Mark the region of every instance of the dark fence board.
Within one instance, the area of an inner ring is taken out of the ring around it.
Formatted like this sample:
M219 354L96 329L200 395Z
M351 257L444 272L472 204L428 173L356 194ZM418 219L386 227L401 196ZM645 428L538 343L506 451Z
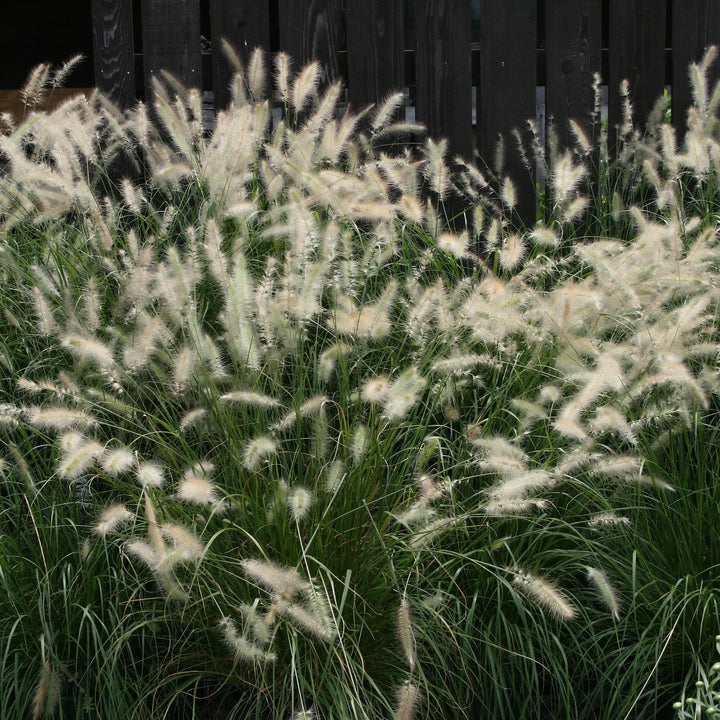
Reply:
M450 154L472 159L471 36L471 19L470 0L418 0L416 7L416 119L426 125L430 137L448 138Z
M200 0L141 0L143 55L133 56L132 0L91 0L96 85L122 107L131 106L140 84L135 68L144 67L146 93L152 75L165 68L188 86L213 85L218 109L226 104L230 69L223 56L220 41L224 36L246 61L254 46L268 48L277 36L279 48L291 54L296 70L312 59L322 62L325 83L343 76L348 82L350 104L356 112L402 86L415 85L416 116L433 137L448 137L451 153L473 158L474 140L481 159L492 164L498 137L505 139L505 170L518 184L521 216L532 219L533 178L523 165L510 129L525 129L525 121L536 116L536 84L546 84L547 115L553 117L563 145L571 143L567 121L572 117L591 133L592 74L601 67L608 67L610 144L612 148L622 109L617 86L624 77L630 81L635 126L641 129L667 81L671 82L674 125L682 130L691 98L686 66L701 59L707 45L720 43L720 0L541 0L481 0L480 41L471 46L470 0L326 0L209 0L211 29L214 45L212 57L200 54ZM405 11L413 9L418 50L404 50ZM471 136L471 85L478 87L477 136ZM666 10L672 2L672 49L666 49ZM609 19L609 49L600 49L603 13ZM545 43L538 48L537 8L544 12ZM710 83L720 78L720 61L711 67ZM348 27L346 44L338 35L341 24ZM279 21L275 37L273 18Z
M517 186L519 201L518 210L525 221L532 220L535 211L534 180L522 163L515 141L510 132L513 128L524 130L527 119L536 117L536 83L537 5L535 0L484 0L481 6L480 83L478 94L477 125L478 149L481 158L492 164L498 142L501 137L505 146L505 170L514 180Z
M634 108L633 120L637 127L644 125L655 103L662 94L664 89L665 69L666 0L610 0L609 34L610 56L609 101L609 126L611 147L615 145L616 129L622 120L622 105L618 89L622 79L629 79L632 103Z
M314 59L320 61L323 69L323 85L333 82L339 77L338 58L337 0L278 0L280 49L288 53L298 69Z
M707 47L711 45L720 45L720 2L716 0L674 0L672 18L673 69L672 98L672 115L676 130L681 131L685 127L687 112L692 103L691 87L688 77L688 68L690 64L701 60ZM708 79L710 91L715 83L720 79L720 58L711 66Z
M351 30L347 35L348 92L350 104L354 111L360 111L372 103L376 103L392 92L400 90L404 87L404 9L402 0L347 0L346 23Z
M221 40L225 39L235 50L242 61L246 64L253 50L258 46L266 51L266 72L272 73L271 59L269 56L270 38L269 6L265 0L234 0L230 3L226 0L210 0L211 33L213 40L213 55L212 72L215 109L226 108L229 102L229 84L233 71L223 53Z
M142 24L144 65L146 96L150 98L151 77L158 74L160 70L166 70L188 87L201 87L200 10L198 0L142 0Z
M593 124L592 113L594 102L593 75L601 71L601 0L546 0L545 6L546 70L546 118L555 120L554 128L562 145L569 147L572 143L568 120L575 120L592 140L596 130Z
M132 12L132 0L91 0L95 81L96 87L125 110L135 104L136 98Z

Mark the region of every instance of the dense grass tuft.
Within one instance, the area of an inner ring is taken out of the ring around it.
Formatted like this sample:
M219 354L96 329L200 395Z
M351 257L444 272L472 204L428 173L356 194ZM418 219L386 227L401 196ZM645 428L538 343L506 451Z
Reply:
M210 131L203 123L200 94L158 82L152 107L138 105L123 116L100 96L72 99L51 113L40 108L42 72L30 82L26 117L0 134L0 155L9 168L0 178L0 434L0 577L0 701L3 717L328 718L653 718L667 716L717 634L718 501L718 266L719 93L703 89L710 55L693 72L697 96L682 143L662 120L641 136L626 118L615 159L575 128L576 147L535 151L548 179L534 228L515 224L513 181L449 162L442 140L405 149L392 141L421 129L390 122L400 98L392 96L366 121L338 112L339 85L319 93L317 64L292 75L285 55L274 62L284 118L273 126L263 56L258 52L232 82L232 103ZM468 212L446 228L444 201L453 194L467 198Z

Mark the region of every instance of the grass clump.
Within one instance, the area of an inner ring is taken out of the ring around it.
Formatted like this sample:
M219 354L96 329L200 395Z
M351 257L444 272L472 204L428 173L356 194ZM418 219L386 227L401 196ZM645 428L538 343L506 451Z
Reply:
M199 93L156 82L154 104L122 115L100 97L73 99L50 114L34 109L0 136L0 151L10 168L0 179L0 276L7 291L0 301L2 480L0 515L2 698L9 714L60 712L66 716L199 717L474 717L482 712L523 717L651 717L676 690L717 607L709 544L696 538L696 510L711 518L713 443L718 386L718 277L715 187L718 172L715 95L703 105L701 67L683 153L666 125L642 137L625 128L617 162L600 147L601 173L594 173L592 144L579 135L576 148L548 155L546 213L535 228L513 227L514 185L469 167L451 174L443 143L428 141L418 152L386 150L393 140L418 128L388 123L400 98L391 97L360 130L357 116L338 114L339 85L319 93L317 64L293 76L286 56L276 57L276 84L285 104L282 120L273 128L260 52L232 83L232 102L211 131L203 125ZM443 209L422 193L428 185L439 203L453 191L473 198L464 229L442 226ZM671 528L678 539L669 553L658 538ZM116 166L127 169L120 182L110 181Z

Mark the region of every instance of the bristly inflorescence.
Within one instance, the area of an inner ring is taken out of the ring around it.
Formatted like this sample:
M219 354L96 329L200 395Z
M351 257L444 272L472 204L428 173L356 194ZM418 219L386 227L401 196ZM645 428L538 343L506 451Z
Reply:
M200 96L156 82L153 111L140 104L124 116L98 96L65 104L50 114L37 111L49 74L38 71L26 89L29 117L0 138L0 155L10 166L0 180L0 246L22 233L44 233L48 245L14 278L31 313L32 336L58 358L57 378L29 368L12 388L14 401L0 404L0 431L31 434L40 454L49 452L52 482L63 480L71 497L90 505L95 546L119 540L122 563L222 639L226 651L256 673L270 663L291 665L311 647L360 667L356 652L393 607L401 671L395 673L397 717L411 718L426 696L421 690L423 647L411 593L435 593L424 577L458 560L461 543L478 541L494 548L483 561L504 586L559 621L576 621L583 612L572 596L585 580L593 586L603 611L619 620L622 607L609 575L585 555L568 591L518 563L495 560L495 546L513 547L510 522L531 519L533 528L559 525L602 542L602 534L627 530L631 520L611 505L629 487L671 492L673 480L648 463L648 453L708 407L718 392L718 246L716 225L688 213L678 190L681 176L703 181L720 173L720 146L710 130L720 96L702 89L708 61L693 73L696 102L683 148L666 126L646 140L633 134L629 114L622 129L625 158L642 154L641 172L651 190L647 204L606 197L612 220L603 234L574 235L589 224L591 141L575 126L576 147L545 156L549 211L533 229L512 224L518 194L513 179L449 163L444 140L387 148L387 140L420 130L392 122L403 96L391 95L366 122L339 109L341 86L320 89L319 64L294 72L286 54L275 57L276 114L265 94L270 84L259 50L231 85L232 101L211 130L203 125ZM459 192L472 202L464 228L442 228L442 202ZM113 196L105 195L102 173L120 152L134 167ZM453 584L474 574L453 567Z

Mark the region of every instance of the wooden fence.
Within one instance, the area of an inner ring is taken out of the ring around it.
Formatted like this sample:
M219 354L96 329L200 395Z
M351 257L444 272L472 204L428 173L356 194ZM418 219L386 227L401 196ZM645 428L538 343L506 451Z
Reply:
M590 133L593 104L593 74L604 69L609 92L609 126L614 128L622 112L616 88L624 77L630 81L637 122L643 123L666 85L671 85L672 117L680 129L691 99L687 70L689 63L700 59L707 45L720 43L720 0L481 0L479 7L480 42L471 39L471 0L411 0L415 27L415 50L405 48L404 0L208 0L213 55L201 53L201 0L141 0L143 78L135 75L132 0L92 0L96 85L125 108L134 101L138 87L147 86L152 75L165 68L189 86L202 86L203 61L210 63L216 108L226 104L229 69L218 48L223 36L245 56L255 47L287 51L298 66L311 59L321 60L327 80L344 77L351 107L360 109L401 87L414 86L416 119L426 125L431 136L448 138L452 154L491 158L498 139L536 114L536 85L546 87L546 116L552 117L562 139L568 140L567 118L575 119ZM472 127L471 86L477 93L476 126ZM543 43L538 42L538 13L544 18ZM508 156L510 169L520 161Z

